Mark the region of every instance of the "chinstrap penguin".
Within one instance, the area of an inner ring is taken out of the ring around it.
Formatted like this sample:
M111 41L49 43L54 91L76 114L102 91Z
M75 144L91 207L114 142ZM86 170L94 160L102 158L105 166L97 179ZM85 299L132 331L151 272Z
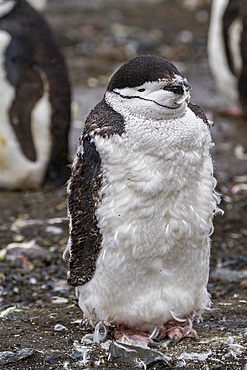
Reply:
M156 329L163 335L178 340L185 336L196 337L196 333L188 323L195 315L199 315L211 305L207 287L209 270L210 238L213 228L212 219L218 208L219 198L214 190L216 182L213 176L213 166L209 150L212 144L206 117L198 106L190 104L190 87L186 79L182 77L174 65L165 59L154 56L141 56L132 59L119 68L110 81L103 99L88 115L72 169L72 175L68 184L68 212L70 223L70 237L63 258L69 261L68 283L76 287L76 293L85 318L97 322L102 321L116 325L115 336L119 340L127 337L127 341L149 340L149 335Z
M68 135L70 124L70 114L71 92L65 62L54 35L43 17L24 0L0 0L0 87L1 91L0 110L0 188L18 189L31 188L37 188L45 183L51 185L58 186L64 184L70 175L70 170L68 166Z
M217 85L219 89L228 99L234 103L234 106L226 110L226 113L233 115L247 115L247 2L240 0L213 0L212 5L211 16L208 39L208 46L209 64Z

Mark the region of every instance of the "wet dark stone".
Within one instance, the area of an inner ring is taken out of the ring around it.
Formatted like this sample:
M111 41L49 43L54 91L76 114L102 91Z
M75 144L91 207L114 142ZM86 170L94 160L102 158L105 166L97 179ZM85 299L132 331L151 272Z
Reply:
M27 358L33 355L36 351L32 348L26 348L22 350L21 350L16 353L9 351L0 352L0 365L7 365L5 364L16 362Z
M4 351L6 352L0 352L0 365L4 365L9 363L17 361L15 359L15 355L14 353L9 351Z
M36 351L32 348L25 348L27 349L20 350L20 351L16 353L16 360L18 361L24 359L33 355Z
M54 282L53 281L50 281L46 284L45 288L50 290L54 290L54 289L56 286Z
M79 361L84 359L84 357L83 353L77 353L75 352L69 355L71 359L75 361Z
M47 362L51 364L57 364L59 362L59 358L55 355L52 356L46 359Z
M163 357L161 353L151 350L135 346L128 345L120 343L113 342L110 347L111 358L114 362L118 363L122 363L126 365L132 366L134 367L142 365L147 367L162 363L165 369L169 369L173 366Z

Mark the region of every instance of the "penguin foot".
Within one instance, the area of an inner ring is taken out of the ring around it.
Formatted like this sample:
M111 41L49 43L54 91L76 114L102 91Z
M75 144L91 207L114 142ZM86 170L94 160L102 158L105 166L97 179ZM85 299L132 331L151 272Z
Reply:
M221 110L217 113L221 116L226 117L241 118L246 117L247 113L239 107L237 106L231 106L231 107Z
M130 329L124 326L119 326L115 328L114 329L114 338L119 341L125 344L141 346L151 346L156 344L152 341L152 340L149 335L149 333L140 331L135 329Z
M160 336L164 338L165 337L167 337L171 339L171 344L175 344L184 338L191 338L196 340L200 339L195 329L192 328L192 324L191 321L187 322L179 322L175 320L172 320L165 324L160 330Z

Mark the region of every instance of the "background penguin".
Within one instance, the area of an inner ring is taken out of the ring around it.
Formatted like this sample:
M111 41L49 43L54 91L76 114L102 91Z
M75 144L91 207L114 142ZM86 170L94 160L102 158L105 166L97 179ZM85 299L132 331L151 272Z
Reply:
M135 339L148 341L150 333L156 328L163 334L177 340L184 336L196 336L195 331L188 324L188 320L211 305L207 287L209 269L210 237L212 230L212 218L217 209L218 198L214 191L215 183L210 153L211 139L206 117L198 107L189 103L190 87L186 79L181 76L174 65L162 58L154 56L141 56L131 60L118 69L110 81L103 99L91 112L87 118L68 186L68 207L70 222L70 239L63 259L69 259L69 271L68 282L75 286L79 304L86 318L98 322L102 320L116 325L115 338L127 337L132 343Z
M211 17L208 40L208 47L209 61L211 69L219 89L225 96L237 105L226 112L233 115L247 115L247 2L240 0L213 0L212 6Z
M48 0L28 0L28 3L33 7L38 10L43 10L45 8L47 1Z
M44 181L48 184L57 186L65 183L70 173L68 166L68 135L70 124L70 113L71 93L64 59L56 40L49 27L42 17L24 0L0 0L0 88L1 92L0 109L0 187L13 189L36 188L42 185Z

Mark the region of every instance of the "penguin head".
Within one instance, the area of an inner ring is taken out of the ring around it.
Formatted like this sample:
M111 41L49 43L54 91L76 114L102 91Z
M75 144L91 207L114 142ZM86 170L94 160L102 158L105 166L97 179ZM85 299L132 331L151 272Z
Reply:
M112 77L106 91L111 94L106 94L108 102L111 104L111 100L115 100L114 109L117 110L116 103L117 99L120 105L124 106L124 110L129 110L130 114L136 116L144 116L151 119L157 119L176 118L183 114L189 101L191 88L186 79L182 77L175 66L170 62L160 57L151 56L140 56L132 59L120 67Z
M6 15L12 11L17 4L18 2L18 0L0 0L0 18Z

